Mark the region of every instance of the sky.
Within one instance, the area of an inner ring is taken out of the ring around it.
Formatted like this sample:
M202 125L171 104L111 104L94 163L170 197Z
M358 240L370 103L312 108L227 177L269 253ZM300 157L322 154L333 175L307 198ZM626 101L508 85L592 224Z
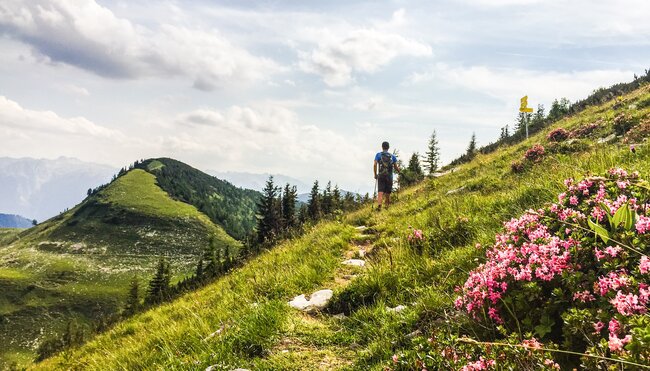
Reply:
M204 170L286 174L306 181L330 179L348 191L373 191L372 160L382 141L387 140L405 162L413 152L424 153L432 131L437 132L443 164L463 153L474 131L480 146L495 140L505 124L513 125L521 97L528 94L531 107L565 97L575 102L597 88L631 80L650 66L650 2L644 0L598 1L581 0L303 1L191 1L3 0L0 4L0 156L46 158L68 157L120 167L141 158L172 157Z

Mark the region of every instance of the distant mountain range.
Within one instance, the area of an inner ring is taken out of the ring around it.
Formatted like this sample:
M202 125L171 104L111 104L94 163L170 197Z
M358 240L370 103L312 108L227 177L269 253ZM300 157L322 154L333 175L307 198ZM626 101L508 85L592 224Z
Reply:
M0 228L28 228L32 226L32 221L28 219L18 215L0 214Z
M225 180L238 187L259 191L263 190L268 179L271 174L265 173L231 172L222 172L214 170L208 170L207 173L220 179ZM311 186L303 181L295 178L280 174L273 174L275 184L279 186L283 186L288 183L297 187L298 193L305 193L310 191Z
M87 190L109 182L113 174L117 173L118 169L110 166L86 162L71 158L62 157L51 160L47 159L17 158L0 157L0 213L17 214L42 221L58 214L67 208L71 208L85 198Z

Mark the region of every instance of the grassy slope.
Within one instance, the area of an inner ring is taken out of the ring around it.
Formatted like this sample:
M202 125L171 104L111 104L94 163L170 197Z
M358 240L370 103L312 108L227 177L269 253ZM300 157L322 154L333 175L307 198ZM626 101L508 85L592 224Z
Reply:
M60 331L70 318L76 318L83 323L112 315L120 311L131 277L137 273L143 281L151 274L160 254L172 256L173 273L179 274L193 270L202 248L207 245L210 235L216 235L222 244L238 248L239 244L194 207L172 199L156 185L154 176L142 170L133 170L117 180L104 190L68 212L47 221L18 235L19 239L9 246L0 248L0 343L7 346L0 347L0 365L16 361L19 365L29 363L38 340L55 330ZM0 230L0 240L9 241L17 237L16 231Z
M128 368L202 369L213 363L224 369L239 367L263 369L307 369L349 367L359 369L380 369L389 364L390 355L412 346L408 334L418 330L425 337L429 329L453 316L454 287L465 281L468 271L478 264L482 254L473 247L477 243L490 244L504 221L553 200L562 187L562 180L569 177L579 178L588 173L601 173L614 166L640 171L642 177L650 178L650 148L645 144L638 146L635 155L623 144L596 144L596 138L606 136L612 131L611 122L592 138L582 139L562 153L550 154L541 162L522 174L511 174L509 165L535 143L547 144L545 137L552 128L547 129L525 142L477 158L452 173L400 192L398 202L390 210L374 213L368 208L347 216L344 222L322 223L297 240L286 242L208 287L126 321L82 347L65 353L36 366L40 369L67 368L101 369ZM332 308L351 313L345 320L326 315L306 316L287 307L285 302L295 295L326 287L335 287ZM350 282L343 281L340 263L345 251L369 243L373 250L364 273ZM616 113L612 102L563 120L553 127L573 128L602 118L609 123ZM422 257L415 254L404 244L408 226L424 229L427 235L434 236L433 249ZM650 88L646 87L624 97L623 110L637 117L647 116L650 108L628 109L630 103L650 99ZM351 225L370 224L375 235L358 237ZM408 309L398 314L388 312L385 307L406 304ZM461 217L469 219L466 223L458 222ZM221 334L208 336L220 328ZM446 192L466 187L452 194Z

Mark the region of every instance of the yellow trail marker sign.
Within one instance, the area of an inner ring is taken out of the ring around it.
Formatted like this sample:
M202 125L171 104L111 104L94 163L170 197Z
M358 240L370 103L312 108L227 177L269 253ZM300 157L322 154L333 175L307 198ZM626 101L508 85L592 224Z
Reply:
M527 113L533 112L533 109L528 107L528 96L526 95L520 99L520 106L519 111L522 112L529 112Z

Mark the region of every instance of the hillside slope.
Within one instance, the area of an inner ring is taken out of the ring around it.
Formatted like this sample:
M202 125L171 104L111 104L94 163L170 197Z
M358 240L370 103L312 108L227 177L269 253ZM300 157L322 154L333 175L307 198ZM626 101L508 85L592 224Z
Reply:
M650 178L650 149L643 139L650 133L650 87L646 85L614 102L588 108L579 114L564 119L523 142L483 155L449 173L398 193L398 202L388 210L376 214L369 207L346 216L343 220L320 223L300 238L283 243L209 286L126 321L81 347L36 365L35 369L140 369L156 367L170 369L233 369L237 367L285 370L296 369L411 369L416 366L414 354L428 343L453 344L459 335L488 340L500 337L495 328L483 328L454 306L455 288L465 282L469 271L485 260L485 252L474 245L491 245L506 220L553 201L564 188L563 179L579 179L588 174L604 174L609 168L620 167L640 172L642 178ZM334 288L334 296L325 311L308 314L290 308L286 303L294 296L325 288ZM542 143L547 150L544 156L513 172L510 166L536 143ZM611 135L617 129L613 119L623 111L635 126L624 138L636 143L635 152L630 151L622 136ZM578 133L572 140L552 145L546 138L550 131L559 127ZM420 252L408 243L412 228L422 229L426 236L425 250ZM355 256L365 259L365 268L348 267L341 264L344 259ZM518 357L524 363L531 353L525 350ZM400 364L402 357L415 363ZM428 339L436 332L441 337Z
M29 363L37 346L47 337L54 333L61 333L71 318L91 329L102 323L113 321L122 309L131 279L136 274L144 285L148 280L160 256L167 256L172 264L172 274L177 277L193 272L200 257L211 239L220 250L236 254L241 244L194 206L174 199L159 187L156 176L141 169L132 169L70 210L21 233L9 230L0 237L6 246L0 248L0 285L3 294L0 298L0 343L8 345L0 348L0 368L10 362Z

